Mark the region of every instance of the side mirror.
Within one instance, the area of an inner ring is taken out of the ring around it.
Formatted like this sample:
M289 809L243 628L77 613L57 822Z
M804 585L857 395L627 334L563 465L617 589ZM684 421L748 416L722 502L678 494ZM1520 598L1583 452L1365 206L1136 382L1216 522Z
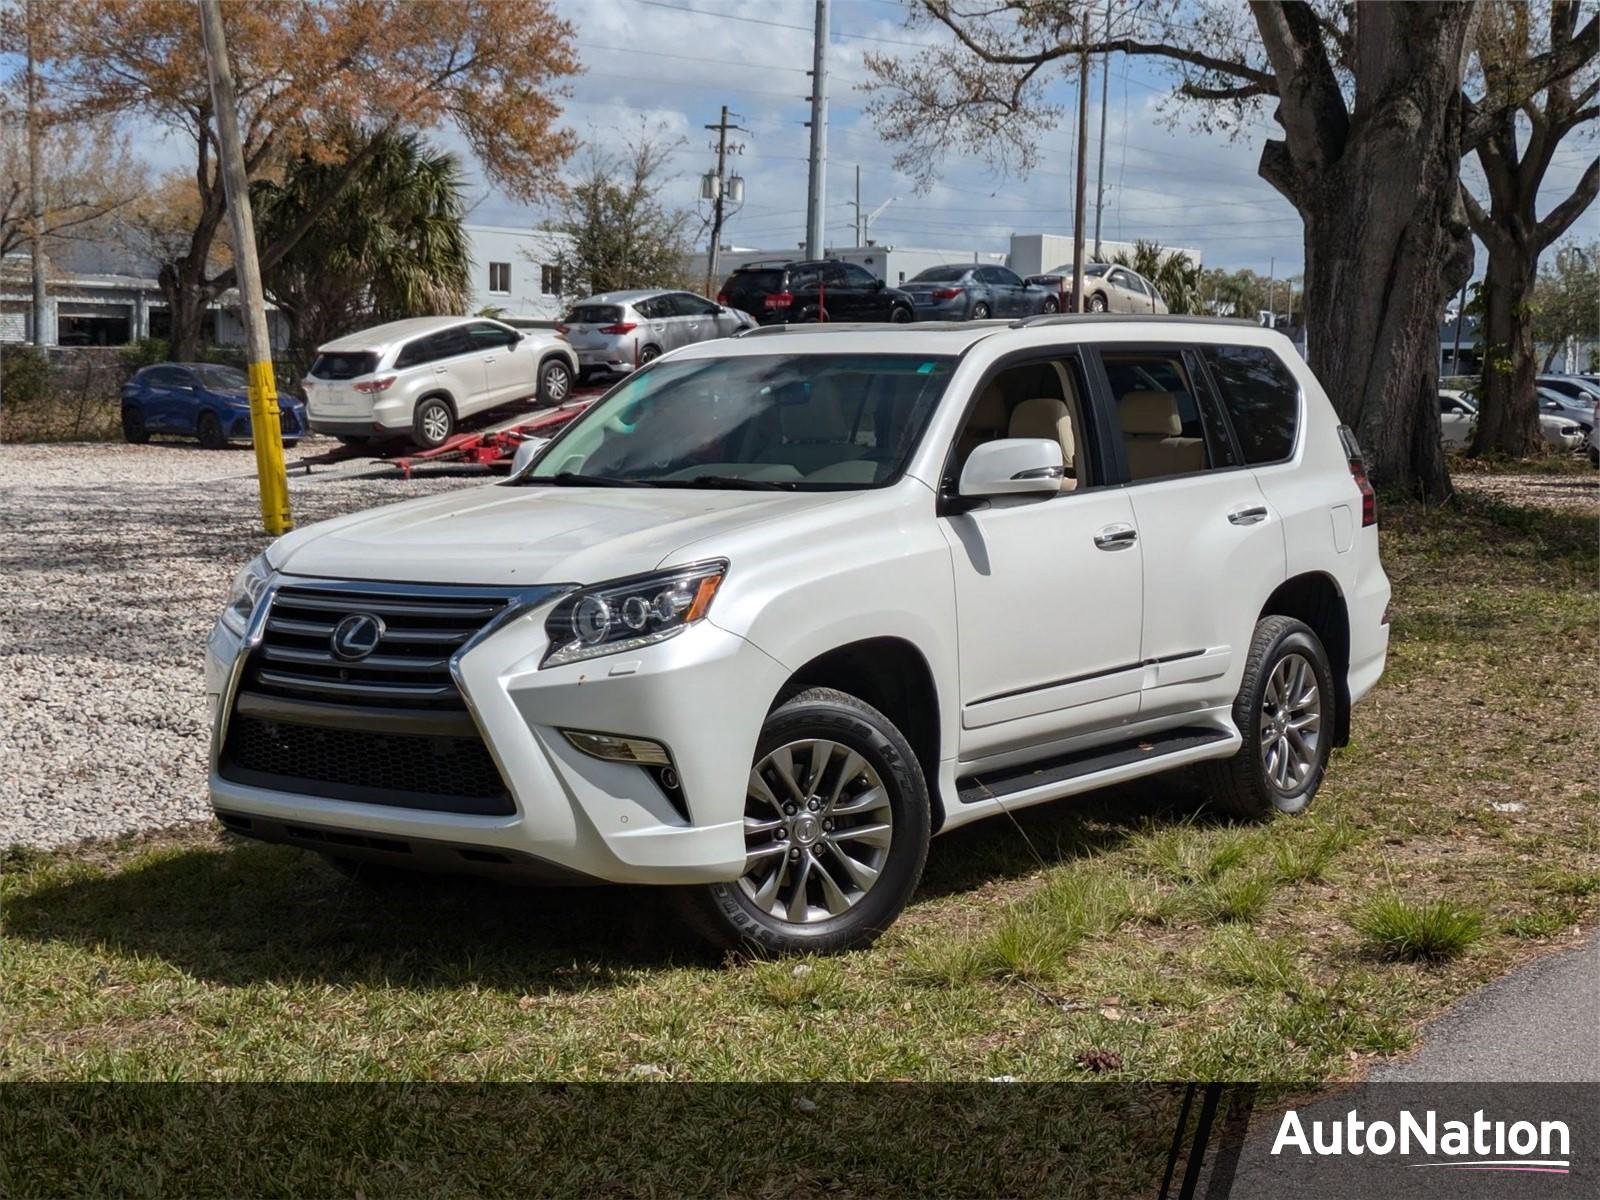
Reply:
M1053 494L1059 492L1065 469L1061 445L1054 440L1033 438L1007 438L980 444L970 454L960 476L957 493L964 497L979 497L1026 494Z
M521 442L514 453L510 475L513 478L520 476L532 463L537 456L549 443L551 439L546 437L531 437Z
M886 286L885 281L874 277L873 286L873 291L882 291Z

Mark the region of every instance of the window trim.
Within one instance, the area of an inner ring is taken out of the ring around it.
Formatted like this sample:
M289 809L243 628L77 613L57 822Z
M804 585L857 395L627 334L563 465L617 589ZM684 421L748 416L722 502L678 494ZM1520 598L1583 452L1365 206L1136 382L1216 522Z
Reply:
M488 293L494 295L511 295L511 264L507 262L490 261L488 265L489 269L489 276ZM496 279L497 269L503 269L503 286L496 286Z
M1269 346L1260 346L1245 342L1217 341L1196 344L1202 366L1241 463L1254 470L1293 463L1299 455L1304 442L1307 419L1307 400L1304 386L1298 375L1286 360ZM1296 420L1294 437L1288 454L1284 457L1259 463L1249 463L1224 397L1224 393L1213 372L1211 362L1204 350L1235 347L1260 351L1272 355L1288 373L1295 385Z
M1117 471L1117 483L1107 485L1125 489L1182 480L1219 476L1250 469L1253 465L1245 460L1225 408L1206 367L1203 351L1211 342L1183 341L1179 342L1101 342L1085 344L1084 350L1092 360L1091 389L1096 391L1096 402L1100 408L1099 420L1108 431L1108 439ZM1205 432L1213 432L1207 423L1220 421L1214 433L1223 439L1236 461L1231 465L1209 467L1197 472L1187 472L1136 479L1130 478L1121 430L1120 418L1101 351L1119 354L1141 354L1175 356L1183 359L1198 388L1206 389L1194 396ZM1109 435L1114 427L1117 436Z
M1079 440L1079 453L1088 449L1098 482L1086 485L1080 477L1078 487L1050 495L1040 494L1030 498L1035 502L1047 502L1095 492L1119 485L1110 483L1103 415L1093 397L1095 383L1086 352L1091 348L1081 343L1064 343L1053 346L1030 347L1010 352L990 363L969 393L953 435L946 446L936 489L935 513L937 517L957 516L976 508L957 493L958 480L952 477L956 452L964 430L989 384L1002 372L1016 367L1076 359L1088 394L1079 397L1079 410L1090 427Z

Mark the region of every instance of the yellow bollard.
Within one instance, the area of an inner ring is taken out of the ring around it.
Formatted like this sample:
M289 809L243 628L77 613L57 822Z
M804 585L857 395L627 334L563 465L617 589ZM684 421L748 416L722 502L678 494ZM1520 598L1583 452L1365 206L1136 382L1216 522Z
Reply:
M264 529L268 535L279 536L293 528L281 434L281 421L272 363L268 362L251 362L248 366L248 388L253 443L259 480L260 504Z

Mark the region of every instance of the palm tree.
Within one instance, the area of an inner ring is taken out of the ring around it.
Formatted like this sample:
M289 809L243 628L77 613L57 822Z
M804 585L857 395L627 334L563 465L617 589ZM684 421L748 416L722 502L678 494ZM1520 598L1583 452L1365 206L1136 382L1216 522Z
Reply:
M1188 314L1200 311L1202 303L1200 268L1184 252L1167 250L1154 241L1137 240L1132 256L1120 251L1112 260L1116 264L1130 268L1155 285L1172 314Z
M364 325L412 316L463 312L469 291L471 257L463 222L465 215L464 182L456 155L431 150L415 135L378 134L376 146L356 179L285 257L263 274L266 294L287 317L291 331L291 358L298 373L308 369L318 345ZM340 164L302 156L287 165L282 182L257 184L252 193L261 240L270 241L303 220L317 198L338 175ZM355 134L345 138L347 155L358 152L361 142Z

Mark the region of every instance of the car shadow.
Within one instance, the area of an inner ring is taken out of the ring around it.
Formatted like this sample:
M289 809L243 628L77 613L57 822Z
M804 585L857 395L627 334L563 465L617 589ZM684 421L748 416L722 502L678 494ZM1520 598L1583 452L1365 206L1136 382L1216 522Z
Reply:
M457 877L417 875L392 885L351 880L311 853L219 836L216 844L154 855L111 874L80 874L7 901L7 937L72 945L164 961L192 976L227 985L314 980L327 984L422 988L476 986L530 993L584 991L636 984L642 974L673 967L714 965L723 958L694 935L658 888L523 888ZM1027 875L1041 867L1086 860L1115 849L1150 821L1193 819L1195 798L1183 785L1157 779L999 816L935 840L915 905Z

